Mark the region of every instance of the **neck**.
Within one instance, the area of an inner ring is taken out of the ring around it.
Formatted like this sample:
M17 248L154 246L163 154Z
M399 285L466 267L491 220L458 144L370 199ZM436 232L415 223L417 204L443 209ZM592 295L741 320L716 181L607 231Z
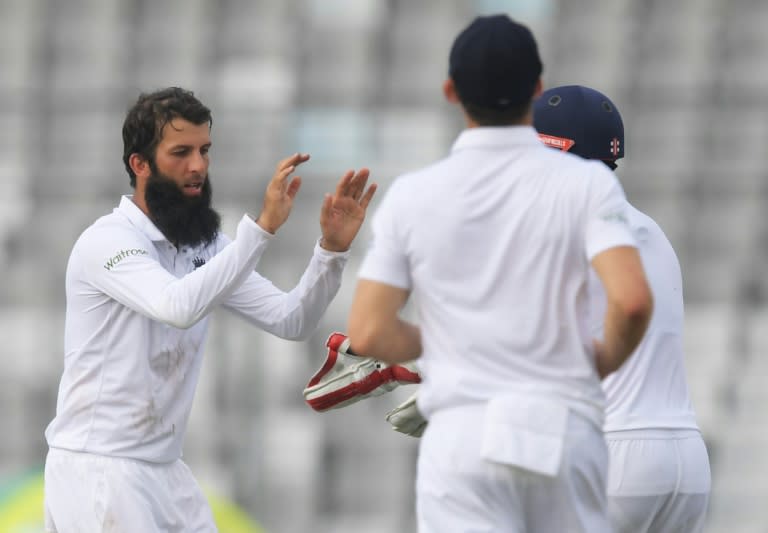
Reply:
M533 126L533 113L532 108L526 114L520 121L514 123L506 124L505 126ZM483 127L482 125L477 123L466 111L463 107L461 107L465 122L465 127L468 129Z
M137 207L139 207L143 213L149 217L150 213L147 204L146 204L144 188L137 183L132 198L132 200Z

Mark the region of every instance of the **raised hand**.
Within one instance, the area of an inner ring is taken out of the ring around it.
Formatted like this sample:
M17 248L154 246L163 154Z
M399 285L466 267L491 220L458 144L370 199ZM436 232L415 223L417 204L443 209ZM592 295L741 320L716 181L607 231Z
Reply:
M277 230L287 219L292 208L294 199L301 185L301 180L300 176L294 176L289 182L288 178L298 165L307 161L311 157L307 154L297 153L279 162L273 176L266 189L262 210L256 221L259 226L266 231L274 234Z
M367 208L378 186L374 182L366 189L366 185L369 175L369 169L363 168L356 173L351 170L345 173L338 183L334 195L326 194L321 208L320 223L322 232L321 247L330 251L346 251L357 234L364 220Z

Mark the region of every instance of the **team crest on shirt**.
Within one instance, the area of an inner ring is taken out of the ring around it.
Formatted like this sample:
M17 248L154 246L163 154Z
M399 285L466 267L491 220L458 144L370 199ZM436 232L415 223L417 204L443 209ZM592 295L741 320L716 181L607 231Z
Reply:
M193 260L193 264L195 268L196 269L202 266L206 263L205 259L199 256L196 256Z

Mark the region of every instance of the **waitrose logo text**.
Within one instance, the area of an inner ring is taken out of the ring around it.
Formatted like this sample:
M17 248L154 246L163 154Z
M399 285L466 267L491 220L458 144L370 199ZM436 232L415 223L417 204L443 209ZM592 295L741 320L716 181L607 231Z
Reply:
M109 271L125 258L131 256L142 255L146 255L149 253L145 250L141 249L130 249L126 250L120 250L116 255L112 257L104 264L104 268Z

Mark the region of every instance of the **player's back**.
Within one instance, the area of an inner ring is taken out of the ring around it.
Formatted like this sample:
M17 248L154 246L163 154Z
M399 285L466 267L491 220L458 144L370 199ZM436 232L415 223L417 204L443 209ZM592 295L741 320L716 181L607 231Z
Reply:
M613 529L618 533L636 533L701 532L704 527L710 489L710 474L708 454L691 407L685 375L683 352L683 329L684 317L681 269L674 250L662 231L652 219L630 206L628 210L629 222L635 233L644 268L654 297L654 313L645 335L639 346L619 370L602 381L607 400L604 430L610 456L607 489L609 515ZM599 316L604 310L605 301L599 281L592 275L589 291L593 294L593 326L596 334L600 335Z
M449 157L428 168L403 177L393 184L384 203L395 203L397 210L383 204L382 211L397 213L392 222L398 242L404 243L422 335L423 353L418 362L426 378L420 392L420 408L427 412L440 407L486 400L514 389L556 393L601 419L603 396L594 366L589 333L587 286L590 248L602 252L592 227L598 217L603 225L618 224L626 232L623 222L624 196L614 176L603 165L553 151L541 144L532 128L482 128L462 134ZM378 227L390 222L379 219Z
M695 416L691 406L684 365L683 339L684 327L684 310L681 268L677 257L669 241L659 226L649 217L630 205L628 212L630 225L636 237L643 264L654 298L654 314L642 342L621 368L603 381L607 401L605 431L658 428L697 429ZM605 296L599 280L593 271L590 277L590 290L593 302L592 313L593 332L596 337L602 337L602 319L605 309Z

